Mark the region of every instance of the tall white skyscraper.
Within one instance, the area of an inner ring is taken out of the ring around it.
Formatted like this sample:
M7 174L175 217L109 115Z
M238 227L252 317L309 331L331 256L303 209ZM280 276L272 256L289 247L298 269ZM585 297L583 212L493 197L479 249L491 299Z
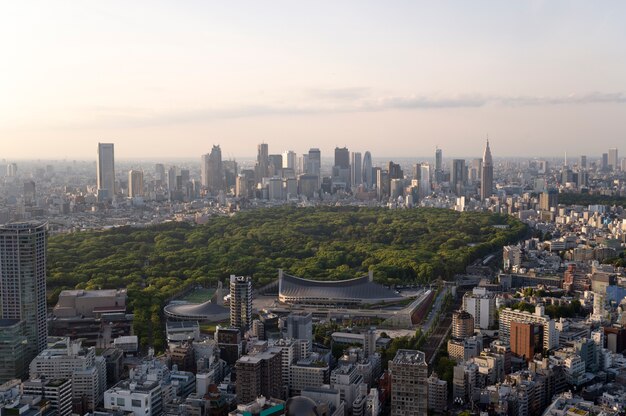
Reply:
M27 363L46 347L48 331L46 317L46 257L47 223L29 222L7 224L0 227L0 319L20 321L24 323L24 335L27 341L25 358Z
M431 171L430 166L426 164L421 164L421 173L419 185L419 194L422 199L425 196L430 195L432 191L431 186Z
M618 149L616 148L610 148L608 154L608 164L610 169L614 171L618 170L620 168L618 156Z
M97 172L97 187L99 199L104 200L111 200L115 195L115 180L114 157L114 143L98 143Z
M297 154L293 151L285 151L284 153L283 151L282 162L282 168L287 169L293 169L295 173L296 168Z

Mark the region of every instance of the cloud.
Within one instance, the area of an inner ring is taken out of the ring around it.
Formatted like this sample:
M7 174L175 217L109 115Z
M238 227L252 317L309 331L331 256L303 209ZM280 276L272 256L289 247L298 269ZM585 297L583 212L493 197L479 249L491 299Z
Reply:
M63 127L84 128L98 127L102 128L139 127L206 122L213 120L276 116L293 116L366 112L454 109L476 109L487 106L507 106L512 107L533 106L580 105L605 104L626 104L626 94L620 92L612 93L593 92L584 94L570 94L566 96L494 96L475 94L468 94L455 96L421 95L373 96L369 88L308 89L305 94L310 98L293 101L285 100L278 103L264 104L246 104L218 107L202 107L182 109L159 109L128 107L107 107L97 106L84 108L79 112L85 115L82 122L57 123Z

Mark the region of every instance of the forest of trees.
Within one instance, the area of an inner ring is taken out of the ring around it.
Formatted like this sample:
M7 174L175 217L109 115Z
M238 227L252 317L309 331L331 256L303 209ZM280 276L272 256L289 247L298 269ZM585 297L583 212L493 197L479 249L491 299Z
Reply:
M284 207L246 211L230 217L214 217L206 225L196 226L185 223L168 223L146 228L122 227L100 232L83 232L51 236L48 247L48 285L49 303L54 304L61 290L69 288L98 289L127 287L130 306L135 314L135 330L143 342L152 342L159 350L162 306L168 299L190 285L212 286L232 274L252 276L257 287L277 278L277 269L282 268L289 273L301 277L332 280L356 277L373 269L376 281L387 285L428 282L438 277L449 278L462 271L468 263L527 234L527 226L510 216L485 213L460 213L450 210L434 209L391 210L379 208L334 207L312 208ZM493 225L510 225L499 229Z

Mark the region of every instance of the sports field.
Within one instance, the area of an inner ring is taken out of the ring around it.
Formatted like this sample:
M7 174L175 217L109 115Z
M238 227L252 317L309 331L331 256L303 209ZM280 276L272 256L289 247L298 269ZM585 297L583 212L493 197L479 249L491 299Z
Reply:
M213 295L215 291L214 289L199 288L195 288L185 296L179 299L180 300L186 301L190 303L202 303L210 300Z

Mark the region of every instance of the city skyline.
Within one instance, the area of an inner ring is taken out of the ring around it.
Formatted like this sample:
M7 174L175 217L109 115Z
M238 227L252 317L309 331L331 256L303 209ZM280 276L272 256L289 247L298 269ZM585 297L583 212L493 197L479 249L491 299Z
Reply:
M369 2L283 4L275 8L248 2L244 10L227 5L191 2L183 4L158 3L128 5L120 2L45 5L11 4L0 19L0 46L6 52L0 89L0 158L90 158L94 141L115 142L126 148L129 157L193 156L207 151L200 143L219 143L234 156L252 155L257 142L269 141L281 152L302 141L321 148L344 146L369 150L378 155L427 154L438 144L454 156L471 154L488 134L501 157L524 155L594 154L594 149L616 147L626 134L622 121L626 116L626 55L623 50L626 32L621 20L626 8L620 1L597 4L555 1L512 4L441 2L431 4L396 2L395 7Z

